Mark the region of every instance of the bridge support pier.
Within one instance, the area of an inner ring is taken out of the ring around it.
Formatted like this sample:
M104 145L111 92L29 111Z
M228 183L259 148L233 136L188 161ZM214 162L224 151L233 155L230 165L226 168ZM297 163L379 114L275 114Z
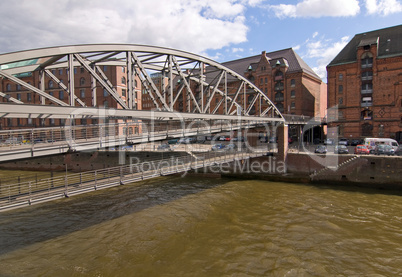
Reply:
M279 125L277 128L278 146L278 152L277 161L281 161L285 163L285 165L287 160L288 146L288 125L284 125L286 124L282 125Z

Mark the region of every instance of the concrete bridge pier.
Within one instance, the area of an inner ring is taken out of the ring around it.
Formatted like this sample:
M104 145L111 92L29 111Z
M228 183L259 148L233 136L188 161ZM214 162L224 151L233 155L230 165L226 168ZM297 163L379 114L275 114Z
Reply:
M288 125L284 124L280 124L282 125L277 126L276 133L277 131L278 143L278 148L277 161L281 161L285 163L285 165L287 161L288 145Z

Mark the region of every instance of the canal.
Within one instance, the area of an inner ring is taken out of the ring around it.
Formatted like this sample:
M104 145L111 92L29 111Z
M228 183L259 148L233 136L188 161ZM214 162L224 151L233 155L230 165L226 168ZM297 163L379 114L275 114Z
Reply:
M402 195L397 192L358 188L318 186L263 181L205 178L201 177L175 177L161 178L117 187L15 210L0 213L0 276L398 276L402 276Z

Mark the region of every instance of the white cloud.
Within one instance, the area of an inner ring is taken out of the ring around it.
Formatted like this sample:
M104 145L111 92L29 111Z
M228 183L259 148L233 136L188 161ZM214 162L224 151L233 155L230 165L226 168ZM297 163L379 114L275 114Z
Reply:
M314 39L318 34L318 32L314 32L312 36Z
M242 52L245 50L242 48L232 48L232 52L234 53L238 52Z
M244 13L248 5L256 5L260 0L160 0L135 1L129 0L110 1L106 0L58 0L20 0L17 5L15 1L2 0L0 6L0 53L33 48L73 44L96 43L122 43L145 44L175 48L196 53L202 53L209 49L217 49L246 41L248 29L245 23Z
M311 42L306 45L307 49L307 54L304 56L307 58L312 58L316 59L316 66L312 68L322 79L326 78L326 67L333 59L345 46L349 42L349 38L350 37L346 36L341 38L341 40L336 42L324 41L326 40Z
M378 14L384 16L394 13L402 12L402 5L400 1L394 0L365 0L366 4L366 7L368 14Z
M299 45L297 45L291 48L294 50L298 50L302 47Z
M285 4L275 5L269 5L268 8L274 11L275 15L280 18L293 17L293 18L300 17L317 17L330 16L334 17L349 16L354 16L358 14L360 10L359 4L358 0L304 0L294 5Z

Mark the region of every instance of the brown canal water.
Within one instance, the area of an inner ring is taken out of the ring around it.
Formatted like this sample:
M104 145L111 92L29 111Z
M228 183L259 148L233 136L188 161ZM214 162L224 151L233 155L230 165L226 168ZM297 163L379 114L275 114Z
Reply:
M118 187L16 210L0 213L0 276L402 276L402 197L400 193L374 190L324 186L316 186L248 180L169 177Z

